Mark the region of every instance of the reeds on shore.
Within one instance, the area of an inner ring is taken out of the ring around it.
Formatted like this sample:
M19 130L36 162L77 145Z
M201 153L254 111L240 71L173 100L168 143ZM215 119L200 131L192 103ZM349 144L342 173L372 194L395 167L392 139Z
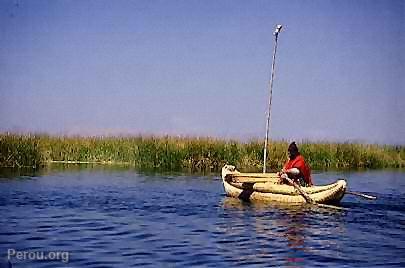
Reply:
M55 161L70 162L127 164L143 169L206 171L219 171L224 164L232 164L243 170L260 170L263 165L263 143L260 139L244 142L212 138L184 137L177 137L165 136L161 137L149 136L119 137L75 137L23 134L0 134L0 166L15 167L31 167L36 168ZM344 168L398 168L405 167L405 146L399 146L350 143L302 142L297 144L302 154L313 169ZM267 166L273 170L280 169L287 159L286 150L288 145L287 141L271 141L268 148L269 152Z

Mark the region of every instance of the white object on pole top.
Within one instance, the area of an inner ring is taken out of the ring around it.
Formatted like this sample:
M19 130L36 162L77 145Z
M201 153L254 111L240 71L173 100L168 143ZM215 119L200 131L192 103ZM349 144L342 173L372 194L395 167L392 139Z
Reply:
M283 26L281 24L277 24L279 25L276 25L276 28L273 34L274 35L278 35L278 34L281 30Z

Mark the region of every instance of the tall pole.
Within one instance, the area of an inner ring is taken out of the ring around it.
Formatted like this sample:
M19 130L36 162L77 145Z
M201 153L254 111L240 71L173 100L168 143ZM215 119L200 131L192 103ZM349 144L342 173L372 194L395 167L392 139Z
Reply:
M278 35L281 31L282 25L277 25L276 28L275 32L273 34L275 37L275 41L273 55L272 60L271 75L269 87L270 87L270 92L269 99L267 116L266 127L266 132L264 146L264 156L263 169L263 173L266 173L267 152L268 140L269 136L270 120L271 110L272 98L273 84L275 69L275 65L276 53L277 49Z

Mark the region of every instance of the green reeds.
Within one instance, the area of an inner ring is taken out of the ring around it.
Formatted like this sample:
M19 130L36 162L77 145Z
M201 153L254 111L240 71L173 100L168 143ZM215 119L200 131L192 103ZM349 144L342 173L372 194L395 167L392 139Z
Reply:
M219 171L224 164L233 164L242 170L259 172L262 168L263 148L263 143L260 139L244 142L211 138L177 137L166 136L162 137L146 136L122 137L62 137L43 135L32 135L0 134L0 166L22 167L26 166L35 167L56 161L67 162L102 163L127 164L144 169L207 171ZM351 143L320 143L302 142L298 144L301 152L313 169L342 168L370 168L405 167L405 147L399 146L374 145ZM267 166L272 170L280 169L286 160L286 150L288 145L287 141L270 141L269 146L269 154Z
M37 168L40 164L44 162L41 152L39 148L39 138L30 134L26 135L18 135L0 134L0 166L5 167L30 167Z

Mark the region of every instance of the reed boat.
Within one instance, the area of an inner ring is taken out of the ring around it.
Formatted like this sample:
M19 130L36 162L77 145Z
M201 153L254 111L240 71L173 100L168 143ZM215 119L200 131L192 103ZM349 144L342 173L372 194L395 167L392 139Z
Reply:
M253 201L267 201L277 203L293 203L297 204L306 202L303 196L292 186L285 184L278 184L279 176L275 173L240 173L234 166L226 165L222 169L222 178L225 191L228 196ZM343 197L346 191L347 185L346 181L343 179L338 179L337 181L331 184L307 187L301 187L316 203L327 204L334 204L339 202Z

